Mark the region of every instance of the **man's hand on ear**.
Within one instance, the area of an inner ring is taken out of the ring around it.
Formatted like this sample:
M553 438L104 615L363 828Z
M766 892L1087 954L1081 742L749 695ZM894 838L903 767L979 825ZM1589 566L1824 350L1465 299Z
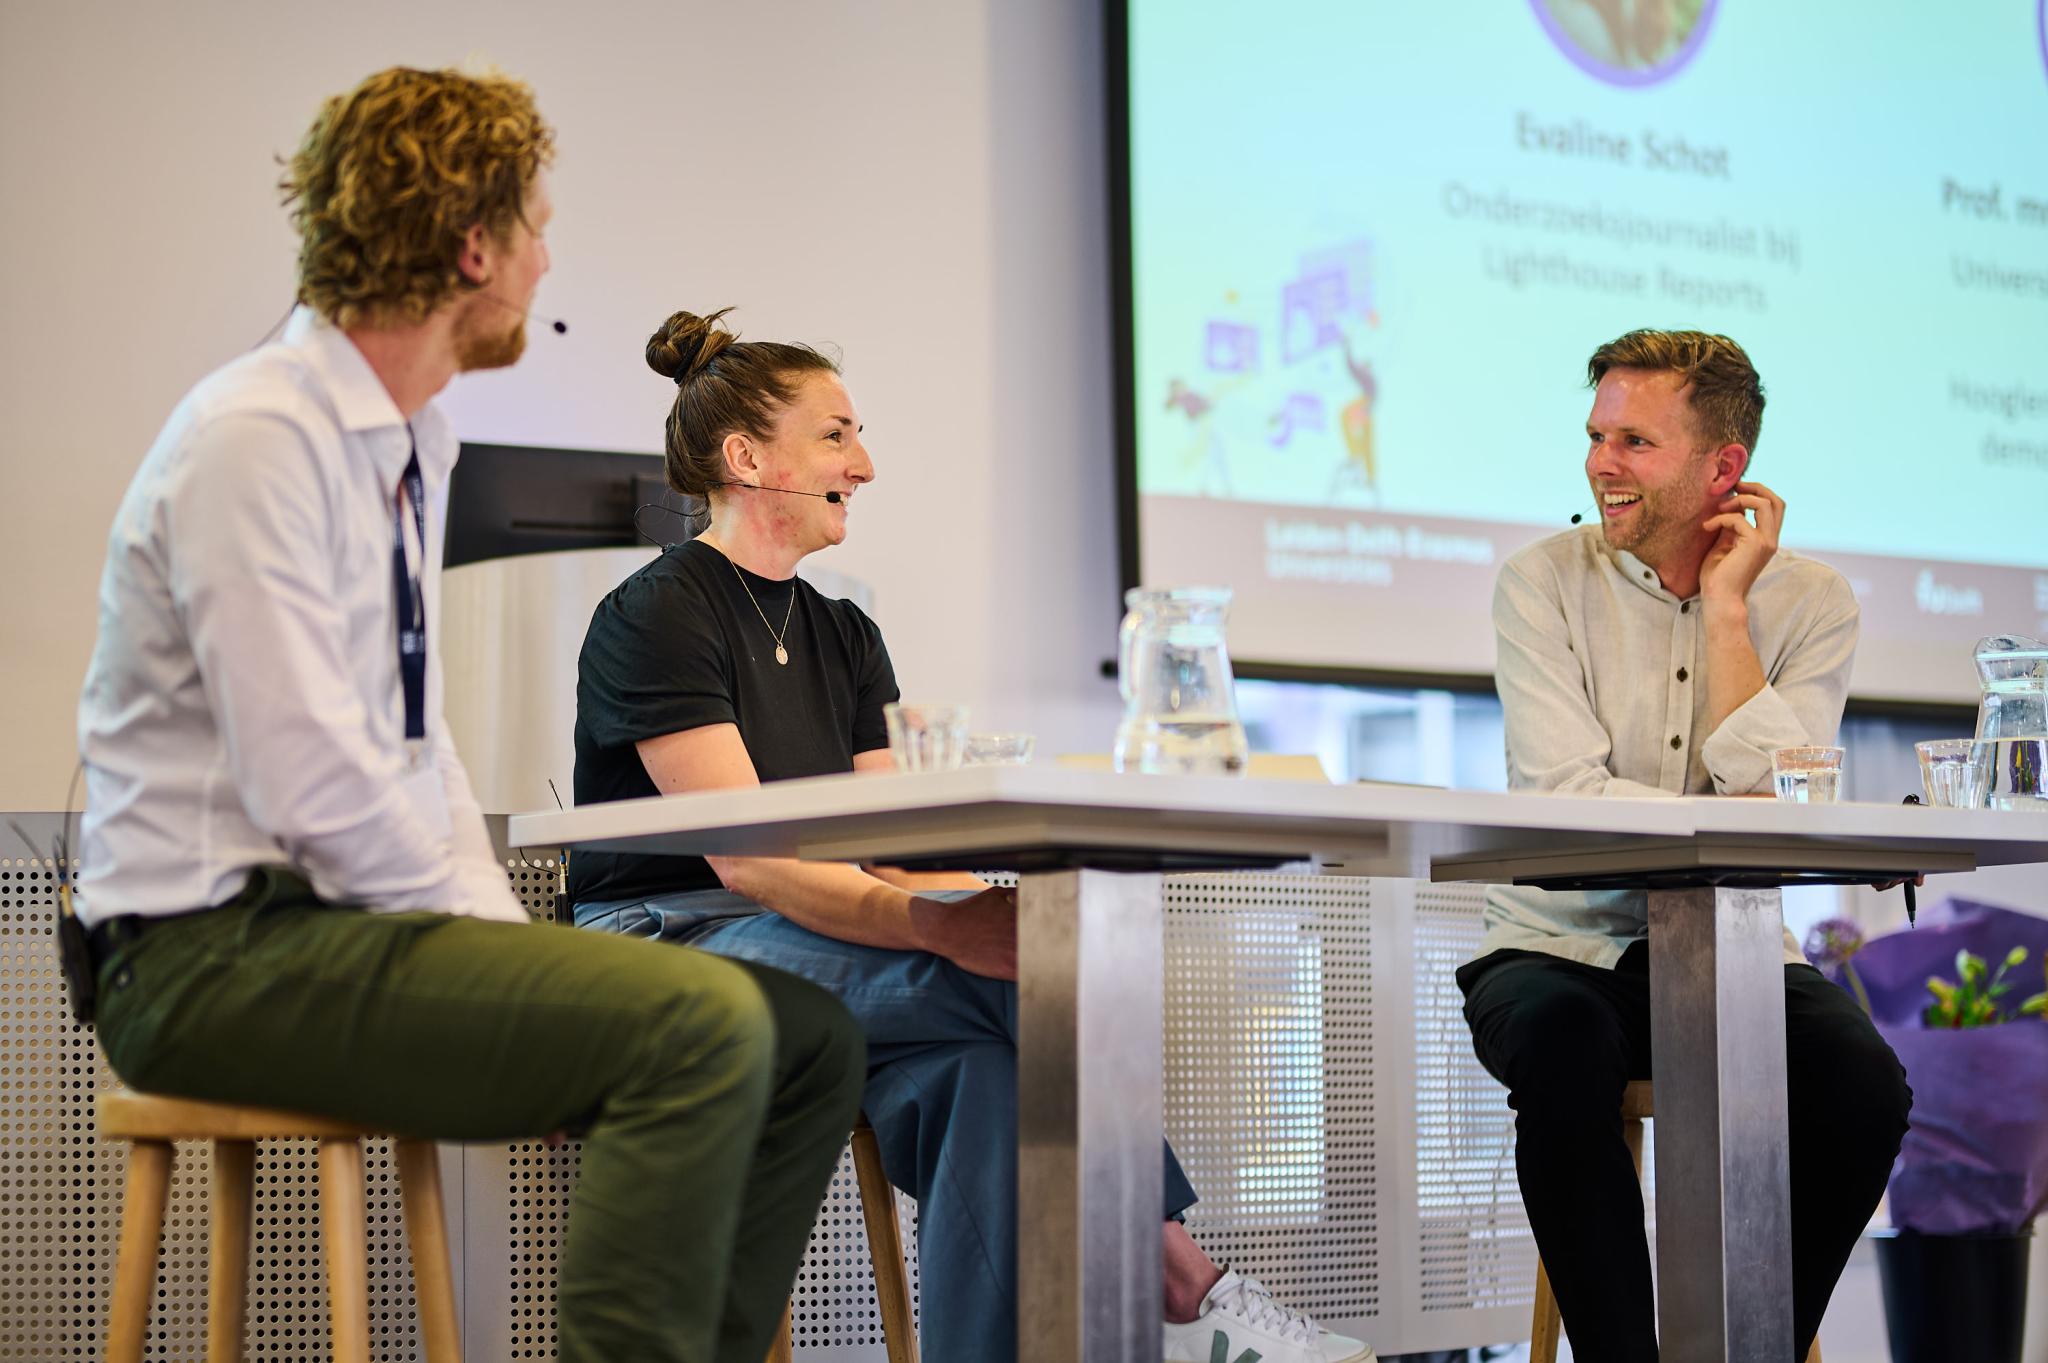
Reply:
M1777 550L1786 503L1761 483L1738 482L1722 502L1723 511L1704 521L1704 528L1719 532L1700 569L1700 593L1703 603L1739 604L1745 602L1750 588Z

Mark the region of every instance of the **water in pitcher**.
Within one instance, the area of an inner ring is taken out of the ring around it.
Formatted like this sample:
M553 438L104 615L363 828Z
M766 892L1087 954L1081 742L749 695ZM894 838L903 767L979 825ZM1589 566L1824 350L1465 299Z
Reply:
M1248 760L1246 740L1241 726L1234 719L1177 718L1169 723L1150 718L1129 726L1118 738L1128 766L1149 774L1190 775L1236 775L1242 773Z

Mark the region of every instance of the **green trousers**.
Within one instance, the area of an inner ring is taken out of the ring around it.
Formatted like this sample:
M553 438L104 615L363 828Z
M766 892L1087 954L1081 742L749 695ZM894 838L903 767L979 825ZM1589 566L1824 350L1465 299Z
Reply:
M788 974L687 949L550 925L493 922L433 913L375 913L322 903L294 873L265 869L229 905L158 922L98 966L100 1040L117 1074L140 1091L302 1110L383 1127L397 1134L461 1141L532 1139L562 1128L584 1132L580 1180L568 1218L557 1313L561 1363L756 1363L765 1356L839 1153L856 1116L865 1071L862 1034L845 1009L822 989Z

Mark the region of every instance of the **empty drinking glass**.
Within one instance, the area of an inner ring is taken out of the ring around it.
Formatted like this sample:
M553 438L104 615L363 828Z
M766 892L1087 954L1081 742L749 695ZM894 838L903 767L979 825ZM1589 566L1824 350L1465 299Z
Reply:
M1836 803L1839 799L1844 750L1838 747L1800 746L1775 749L1772 754L1775 792L1777 800L1798 803Z
M947 770L962 766L968 727L968 709L963 706L891 703L884 707L890 749L898 770L910 772Z
M1023 765L1030 762L1035 746L1035 736L1024 733L974 733L966 739L964 765Z

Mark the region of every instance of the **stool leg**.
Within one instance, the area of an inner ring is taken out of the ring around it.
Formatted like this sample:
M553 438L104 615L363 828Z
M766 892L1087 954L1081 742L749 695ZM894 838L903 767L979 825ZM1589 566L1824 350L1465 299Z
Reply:
M1532 1324L1532 1337L1529 1357L1530 1363L1555 1363L1562 1333L1561 1314L1544 1265L1539 1257Z
M246 1319L246 1300L253 1214L253 1182L256 1148L254 1141L218 1140L213 1148L212 1223L208 1295L207 1363L241 1363Z
M888 1363L917 1363L918 1351L894 1192L883 1169L878 1140L872 1129L864 1123L854 1129L851 1140L857 1183L870 1247Z
M321 1139L319 1156L323 1237L328 1277L328 1291L334 1363L370 1363L367 1276L366 1209L362 1146L355 1138Z
M461 1347L449 1244L446 1228L438 1150L431 1140L399 1139L394 1142L406 1228L411 1245L416 1300L420 1313L426 1363L461 1363Z
M767 1363L792 1363L792 1303L786 1303L767 1357Z
M137 1141L132 1144L128 1163L122 1228L117 1254L116 1274L109 1319L106 1355L107 1363L141 1363L154 1287L174 1148L168 1142Z
M1807 1354L1805 1363L1821 1363L1821 1355L1819 1342L1817 1336Z

